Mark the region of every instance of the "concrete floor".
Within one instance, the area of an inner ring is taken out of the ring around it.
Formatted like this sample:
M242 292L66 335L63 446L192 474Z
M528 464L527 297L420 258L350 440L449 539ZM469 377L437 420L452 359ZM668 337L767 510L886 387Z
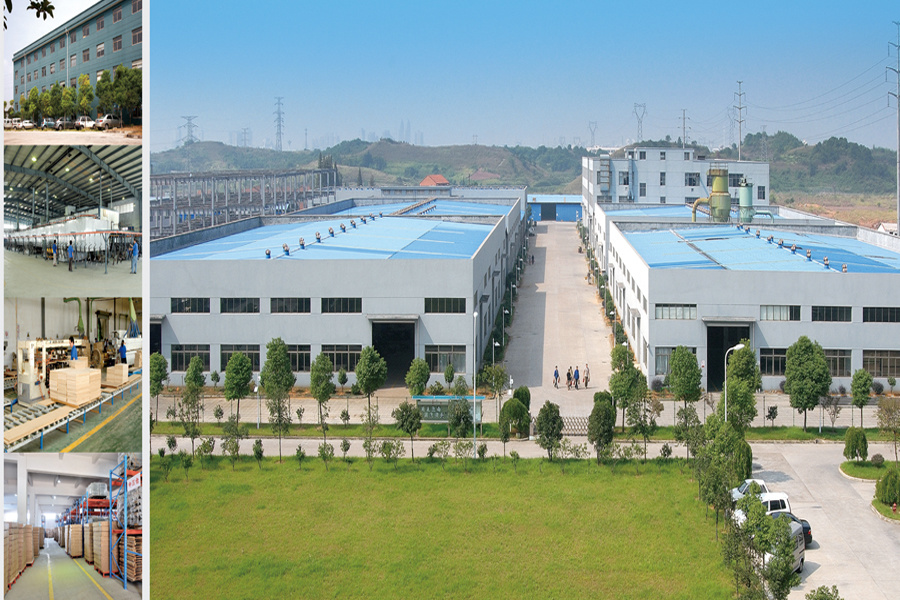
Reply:
M4 249L4 297L69 297L74 296L109 297L138 297L142 295L142 260L138 261L138 275L130 274L130 261L124 261L114 265L110 263L107 268L102 264L90 263L86 266L80 262L70 274L67 264L63 261L53 268L52 261Z
M4 596L5 600L48 600L52 598L63 600L91 600L95 599L130 600L141 598L141 584L128 583L128 589L123 589L122 583L116 580L102 577L95 569L82 558L74 559L68 556L55 540L48 538L45 542L45 547L36 558L32 566L26 568L18 580Z

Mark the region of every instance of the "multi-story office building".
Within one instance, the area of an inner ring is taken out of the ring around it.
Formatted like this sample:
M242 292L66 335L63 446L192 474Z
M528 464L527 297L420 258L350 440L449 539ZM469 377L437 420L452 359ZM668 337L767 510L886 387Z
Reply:
M27 96L34 87L40 92L49 90L55 82L64 87L77 87L78 76L88 74L95 87L103 71L108 69L112 77L118 64L130 68L142 68L142 0L102 0L14 54L14 109L19 110L20 97Z

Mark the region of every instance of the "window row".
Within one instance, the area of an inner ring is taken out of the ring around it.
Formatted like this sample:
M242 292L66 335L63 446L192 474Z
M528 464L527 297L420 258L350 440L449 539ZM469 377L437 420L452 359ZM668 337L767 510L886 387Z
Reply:
M424 298L424 313L439 313L462 314L466 313L466 298Z
M210 344L172 344L170 366L173 372L187 370L193 356L198 356L203 361L203 371L210 371ZM350 373L354 371L362 350L362 345L322 345L322 353L328 356L332 362L335 372L343 368ZM224 372L233 354L240 352L250 359L252 372L259 372L261 367L261 346L254 344L220 344L220 369ZM287 351L293 372L309 372L311 364L311 346L307 344L287 344Z
M464 345L425 345L425 360L429 366L429 370L433 373L443 373L446 369L448 364L452 364L455 372L460 373L465 372L466 348Z
M900 351L890 350L863 350L863 368L875 377L900 376ZM785 376L787 348L761 348L760 353L760 371L763 376ZM831 377L852 377L851 354L851 349L823 349Z
M697 304L655 304L655 319L662 319L693 320L697 319Z
M311 303L310 298L270 298L270 310L272 314L295 313L311 313ZM260 298L220 298L220 312L233 314L244 313L256 314L260 312ZM362 298L321 298L321 305L322 313L362 313ZM170 305L171 313L175 314L186 313L210 313L210 298L170 298Z
M665 376L669 374L671 355L674 353L675 347L656 347L655 352L655 375ZM689 347L688 349L696 356L696 347Z

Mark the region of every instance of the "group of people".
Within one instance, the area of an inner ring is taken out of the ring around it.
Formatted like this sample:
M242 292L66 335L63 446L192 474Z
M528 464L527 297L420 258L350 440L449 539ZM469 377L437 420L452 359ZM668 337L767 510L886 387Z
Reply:
M577 365L574 369L570 366L566 374L566 385L568 390L571 390L573 386L577 391L581 382L583 382L585 390L588 386L590 378L590 370L588 364L586 363L584 368L583 377ZM554 387L559 388L560 377L558 367L555 365L553 377Z
M69 336L69 352L70 360L74 361L78 359L78 352L77 347L75 344L74 336ZM127 350L124 339L123 339L117 351L119 360L123 364L127 364Z
M131 259L131 267L130 274L137 274L137 263L140 251L138 241L134 239L130 249ZM72 241L70 240L66 249L68 262L68 269L71 273L73 269L74 255L74 246ZM54 267L58 265L58 247L57 242L54 238L52 245L53 265Z

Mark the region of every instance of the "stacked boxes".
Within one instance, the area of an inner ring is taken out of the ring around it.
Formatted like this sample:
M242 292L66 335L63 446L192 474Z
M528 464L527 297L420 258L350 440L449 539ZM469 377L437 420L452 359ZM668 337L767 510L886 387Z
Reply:
M4 569L6 590L16 580L19 575L26 567L24 526L17 523L4 523Z
M93 528L91 524L86 524L83 529L84 537L84 555L85 561L92 564L94 563L93 538Z
M39 553L41 546L42 548L43 532L43 528L34 526L32 531L33 537L33 551L35 558Z
M24 525L23 527L22 542L26 564L29 565L33 564L35 557L33 541L33 526L29 525Z
M69 535L69 541L67 545L67 553L73 558L82 557L84 553L83 550L83 533L81 524L68 525Z
M99 369L76 369L69 368L50 371L50 399L77 408L100 397L100 384L101 374Z
M107 576L110 572L110 566L114 572L119 572L116 564L110 564L109 546L110 538L110 530L108 520L91 524L93 541L94 567L102 574Z
M142 556L138 556L134 553L142 554L142 535L128 535L128 558L127 565L125 565L124 549L124 538L120 538L117 544L117 554L119 564L124 565L128 581L134 582L142 580Z
M129 377L128 368L127 364L117 364L107 368L106 383L109 386L119 387L125 384Z

